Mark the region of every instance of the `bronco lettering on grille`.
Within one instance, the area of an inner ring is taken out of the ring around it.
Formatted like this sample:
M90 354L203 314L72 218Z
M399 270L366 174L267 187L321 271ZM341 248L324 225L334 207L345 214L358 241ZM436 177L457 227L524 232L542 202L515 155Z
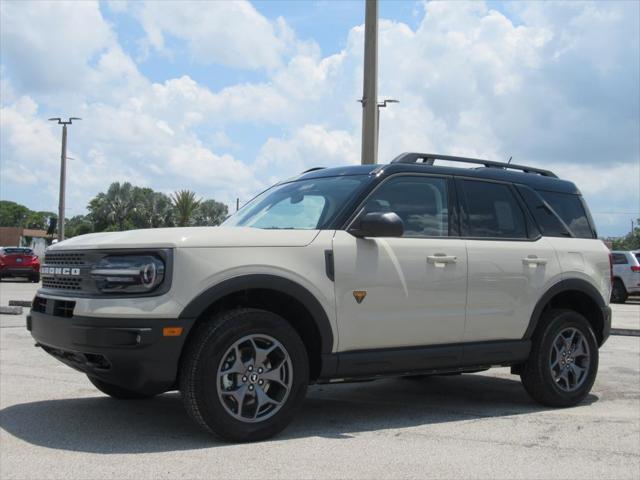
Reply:
M81 272L79 268L61 267L54 267L42 266L41 269L41 274L45 275L62 276L79 276Z

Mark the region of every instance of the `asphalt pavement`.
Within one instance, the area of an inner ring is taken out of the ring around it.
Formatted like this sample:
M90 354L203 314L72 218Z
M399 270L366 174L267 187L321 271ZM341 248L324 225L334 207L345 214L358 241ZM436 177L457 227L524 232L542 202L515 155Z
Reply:
M177 393L164 394L151 400L117 401L106 397L92 387L83 375L63 365L38 349L24 328L24 315L0 315L0 479L93 478L296 478L581 478L640 478L640 337L612 336L601 350L599 375L591 393L583 404L569 409L548 409L531 402L517 378L504 368L476 374L433 377L420 380L393 379L362 383L311 387L302 411L284 433L269 442L240 445L224 444L200 432L187 417ZM640 302L614 306L614 326L640 328ZM31 298L37 285L1 282L0 304Z

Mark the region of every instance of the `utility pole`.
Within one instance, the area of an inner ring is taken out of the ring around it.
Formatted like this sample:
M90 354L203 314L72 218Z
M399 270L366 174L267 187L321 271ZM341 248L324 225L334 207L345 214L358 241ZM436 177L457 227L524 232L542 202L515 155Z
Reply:
M66 170L66 162L67 158L66 154L67 150L67 125L71 125L73 120L82 120L77 117L71 117L66 121L64 121L60 118L50 118L49 121L57 121L59 125L63 125L62 136L61 159L60 182L59 197L58 220L58 241L63 241L65 237L64 235L65 203Z
M377 64L378 0L366 0L365 25L364 65L363 88L363 96L361 100L363 109L362 137L361 164L373 164L377 163L377 141L378 119L377 84Z

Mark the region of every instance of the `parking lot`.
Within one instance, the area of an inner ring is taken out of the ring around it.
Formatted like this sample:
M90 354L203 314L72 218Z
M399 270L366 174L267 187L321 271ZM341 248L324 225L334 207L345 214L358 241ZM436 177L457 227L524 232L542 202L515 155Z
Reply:
M57 362L37 348L25 328L25 315L1 315L0 326L0 478L296 478L640 478L640 336L612 336L601 351L599 376L588 400L578 407L552 411L530 401L519 381L504 368L477 374L432 377L420 380L393 379L362 383L311 387L302 411L284 433L270 441L256 444L234 445L221 443L200 432L187 417L177 392L142 401L115 401L100 394L82 375ZM640 302L614 306L614 328L640 329ZM4 281L0 285L0 304L7 305L9 299L31 299L37 285Z

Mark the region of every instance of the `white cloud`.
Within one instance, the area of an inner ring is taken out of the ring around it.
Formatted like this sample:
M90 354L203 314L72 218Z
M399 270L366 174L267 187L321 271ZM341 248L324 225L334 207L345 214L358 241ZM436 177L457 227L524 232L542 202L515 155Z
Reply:
M32 92L60 92L77 88L81 85L90 69L89 62L97 55L115 42L110 26L104 21L96 1L39 1L37 2L3 2L0 12L0 19L3 63L11 68L13 82Z
M175 58L187 52L196 68L182 72L155 82L146 77L94 3L8 3L2 7L2 193L21 194L4 179L31 178L27 171L36 171L40 202L55 202L59 151L59 130L42 119L65 112L84 118L70 130L70 146L75 160L71 195L78 211L113 179L127 179L165 191L186 187L228 202L238 196L245 200L262 187L310 167L359 163L361 110L363 25L356 25L346 34L343 50L325 57L316 41L301 42L284 18L266 19L248 2L187 2L111 3L107 8L118 18L137 19L144 30L144 42L155 52ZM425 2L416 29L400 22L380 19L380 98L399 98L401 102L381 111L380 162L386 162L402 151L415 150L483 157L547 167L578 183L596 211L618 211L638 208L640 187L637 171L640 161L638 4L629 2L578 3L522 2L508 4L509 15L491 9L483 2ZM224 71L219 65L259 71L212 90L195 80L203 64L215 74ZM168 57L153 57L154 69ZM255 161L247 154L258 151Z
M273 23L260 14L249 2L243 0L231 2L197 2L159 1L145 2L139 12L139 16L146 33L149 44L158 51L165 51L167 47L165 39L167 35L186 41L194 60L203 64L219 63L227 66L254 69L261 68L274 68L280 65L282 56L288 48L287 40L291 40L291 32L282 21Z
M293 135L282 138L269 138L262 148L254 165L257 171L266 172L270 183L298 174L311 167L324 167L337 166L358 163L359 144L350 133L340 130L329 130L325 127L320 125L305 125L294 132Z

